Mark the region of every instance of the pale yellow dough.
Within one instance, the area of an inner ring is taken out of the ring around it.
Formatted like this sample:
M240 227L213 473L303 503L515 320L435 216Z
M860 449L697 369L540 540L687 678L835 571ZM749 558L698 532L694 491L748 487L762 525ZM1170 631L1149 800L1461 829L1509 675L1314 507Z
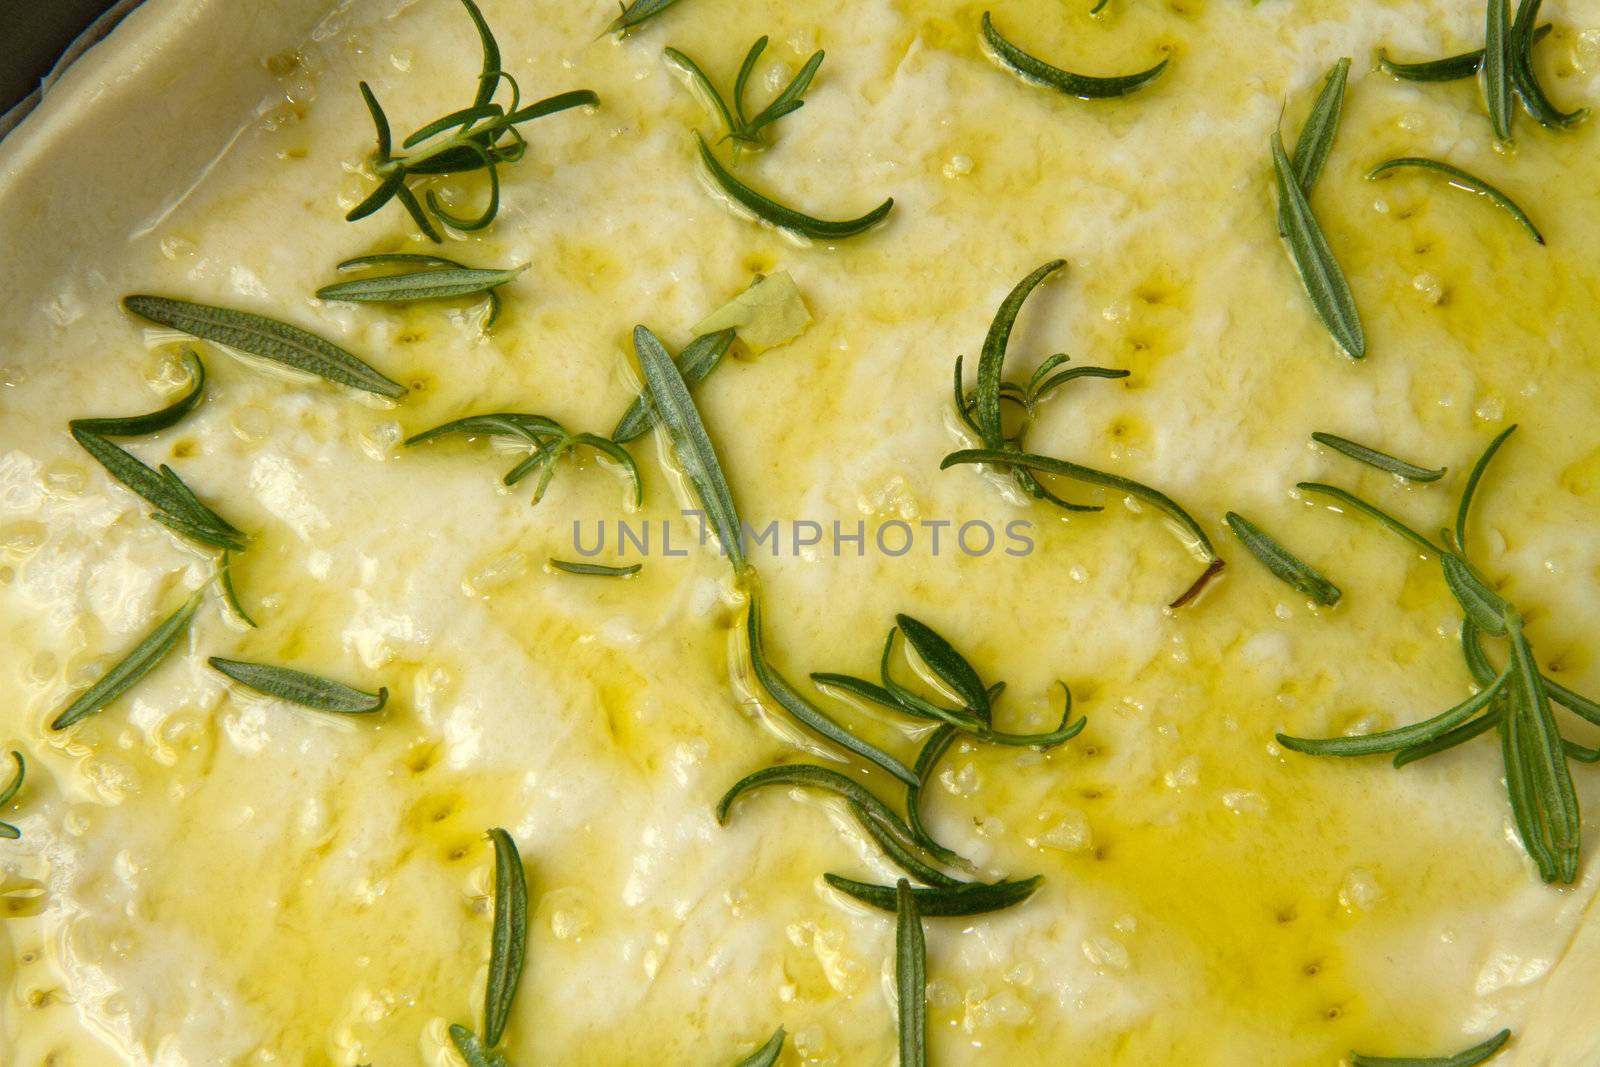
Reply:
M637 388L628 335L642 321L673 344L762 273L791 273L816 321L787 347L727 363L696 395L749 519L1033 521L1033 556L760 557L772 653L795 680L816 669L869 674L895 611L919 614L1008 686L1002 719L1044 728L1055 678L1071 683L1089 729L1050 755L994 748L954 751L926 797L933 826L992 874L1045 876L1037 897L1008 914L928 924L934 1064L1335 1066L1348 1050L1443 1055L1509 1025L1518 1036L1496 1067L1577 1067L1599 1058L1600 919L1591 921L1600 839L1600 771L1574 767L1589 819L1579 885L1541 886L1513 838L1492 739L1396 774L1384 761L1320 761L1277 750L1272 734L1399 725L1466 696L1454 608L1435 567L1367 523L1297 498L1297 479L1336 479L1435 530L1477 451L1505 424L1521 424L1487 484L1475 530L1479 561L1526 613L1539 656L1575 688L1600 691L1600 222L1596 124L1553 135L1520 116L1515 151L1496 151L1473 85L1411 86L1374 72L1375 50L1431 57L1479 43L1483 5L1439 0L1117 0L1091 21L1088 0L993 0L997 25L1034 51L1089 74L1138 70L1169 49L1168 73L1128 100L1086 104L1017 82L977 47L980 3L685 0L627 41L596 36L616 8L606 0L484 0L527 98L592 87L603 106L537 122L494 227L444 253L488 267L529 263L487 338L470 301L397 310L316 302L338 259L374 250L426 250L397 206L355 225L341 216L373 187L358 79L369 80L402 130L471 100L477 41L455 0L148 0L0 149L0 742L33 762L0 865L0 1061L10 1065L445 1064L444 1025L477 1019L488 955L489 825L507 826L522 847L533 896L529 962L504 1049L518 1066L723 1065L786 1025L789 1064L890 1065L895 1057L891 920L845 904L820 876L894 877L832 802L767 790L718 827L712 803L741 774L797 752L750 696L727 565L708 551L652 561L629 583L557 576L543 562L571 554L571 526L626 514L615 473L589 460L562 472L539 507L496 481L511 459L480 444L401 449L401 436L473 411L523 409L605 433ZM152 410L181 387L172 337L144 332L117 304L139 290L242 306L322 331L411 388L398 406L271 375L206 347L212 383L199 414L135 451L173 466L254 538L236 578L262 629L242 633L208 602L188 643L131 694L63 736L45 729L55 712L210 573L211 559L166 533L65 434L70 417ZM1054 351L1133 372L1127 383L1082 382L1052 403L1031 444L1160 485L1198 516L1231 563L1223 581L1189 610L1163 610L1197 566L1157 516L1085 490L1106 512L1065 519L939 457L963 444L948 404L953 357L976 354L995 306L1018 278L1057 255L1071 266L1031 301L1012 344L1014 377ZM773 41L755 81L762 99L819 47L828 58L806 104L739 173L813 213L844 218L896 197L887 226L837 247L800 243L738 215L706 188L690 133L712 120L660 58L669 43L693 55L724 85L760 33ZM1363 365L1338 356L1311 312L1275 232L1267 138L1280 118L1291 135L1329 65L1354 58L1345 126L1312 200L1355 290L1371 343ZM288 663L393 691L382 717L338 720L232 692L203 662L212 653ZM1552 0L1540 71L1560 102L1600 104L1600 6ZM1337 610L1315 610L1248 558L1220 520L1235 508L1274 532L1347 590ZM1543 249L1493 207L1417 172L1366 183L1371 164L1403 153L1446 157L1517 196L1550 238ZM1308 444L1320 428L1452 470L1437 486L1408 487ZM686 498L645 438L646 519L674 517ZM838 706L903 753L892 729Z

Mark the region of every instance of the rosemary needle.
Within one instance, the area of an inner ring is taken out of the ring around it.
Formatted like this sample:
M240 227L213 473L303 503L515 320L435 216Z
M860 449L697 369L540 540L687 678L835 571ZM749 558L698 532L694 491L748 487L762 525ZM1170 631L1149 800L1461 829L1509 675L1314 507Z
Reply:
M1016 906L1032 896L1042 882L1042 876L1034 876L1024 880L993 883L966 883L953 887L913 887L911 891L924 917L960 917L994 912ZM833 874L824 874L824 881L835 889L878 910L893 912L897 910L898 896L896 888L860 882Z
M12 802L22 788L26 775L26 761L21 752L13 750L10 754L16 766L15 774L11 780L0 792L0 811ZM21 837L20 830L12 824L0 821L0 839L14 840Z
M701 135L697 131L695 136L702 161L711 177L722 190L760 219L777 227L819 240L838 240L858 235L874 227L888 216L894 205L893 197L888 198L871 211L857 218L840 221L827 220L811 216L776 202L740 181L720 163Z
M1280 134L1274 132L1271 138L1271 149L1282 223L1289 252L1316 313L1342 351L1352 359L1362 359L1366 353L1366 340L1351 290L1313 213L1285 152Z
M1375 1057L1352 1053L1352 1067L1475 1067L1493 1057L1509 1040L1512 1032L1508 1029L1504 1029L1482 1043L1453 1056L1428 1058L1406 1057Z
M1482 86L1488 112L1495 137L1499 142L1510 142L1512 135L1512 85L1511 76L1512 60L1511 39L1507 0L1488 0L1486 7L1486 26L1484 56L1481 69Z
M984 12L981 22L982 37L1000 63L1023 79L1054 89L1066 95L1087 100L1109 99L1127 95L1147 85L1162 73L1170 61L1169 56L1148 69L1128 75L1103 77L1081 75L1058 68L1026 52L1005 38L994 28L990 13Z
M1447 472L1447 468L1425 468L1343 437L1320 431L1311 434L1313 440L1355 460L1413 482L1429 483L1437 481Z
M1473 77L1479 72L1484 56L1484 49L1479 49L1435 60L1409 63L1393 61L1380 49L1379 64L1384 71L1402 80L1425 81L1450 81ZM1552 31L1553 26L1547 23L1539 26L1531 35L1530 44L1539 42Z
M1230 510L1225 517L1226 522L1247 549L1279 579L1324 606L1331 607L1338 603L1342 595L1339 587L1283 547L1279 542L1246 518Z
M194 613L200 604L203 590L196 590L184 604L145 637L121 660L56 716L49 726L53 730L63 730L110 704L153 670L172 651L187 632Z
M897 885L896 964L896 982L898 995L900 1067L926 1067L927 1022L926 1017L926 956L925 937L918 902L906 880L901 878Z
M1486 181L1450 164L1422 157L1401 157L1385 161L1372 168L1367 174L1369 181L1391 171L1402 168L1416 168L1429 170L1444 175L1451 185L1487 199L1507 212L1542 246L1546 243L1544 236L1525 211L1506 194Z
M491 952L485 997L483 1036L490 1049L498 1045L508 1020L513 999L520 980L526 953L527 925L527 892L525 871L515 842L503 828L493 828L487 831L495 849L495 871Z
M548 563L555 570L574 575L585 576L628 578L641 572L642 564L620 566L568 561L551 558Z
M646 21L660 15L679 0L633 0L633 3L621 4L620 14L607 28L607 32L625 33L635 28Z
M365 714L378 711L385 705L388 695L387 688L380 688L377 693L367 693L328 678L280 666L212 657L207 661L212 668L241 684L260 693L318 710L342 714Z
M783 1049L786 1033L783 1027L779 1027L762 1047L758 1049L749 1056L737 1062L733 1067L774 1067Z
M123 306L132 313L153 322L211 342L244 351L341 384L391 398L404 396L406 389L345 350L301 328L249 312L151 295L133 295L123 298Z

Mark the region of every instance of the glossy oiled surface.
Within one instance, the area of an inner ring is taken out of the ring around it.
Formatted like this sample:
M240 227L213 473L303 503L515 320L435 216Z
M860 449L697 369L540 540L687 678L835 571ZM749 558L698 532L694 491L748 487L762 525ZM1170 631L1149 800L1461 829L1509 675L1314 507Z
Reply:
M1348 1050L1443 1054L1511 1025L1521 1066L1589 1062L1570 1021L1600 966L1580 931L1594 891L1593 832L1577 887L1542 887L1509 830L1498 748L1488 739L1396 774L1385 761L1320 761L1277 750L1272 734L1396 726L1453 704L1470 691L1438 567L1366 522L1297 498L1296 480L1338 480L1432 530L1446 521L1470 461L1500 428L1521 424L1484 487L1475 558L1527 615L1540 660L1575 688L1598 691L1600 279L1593 127L1551 135L1521 117L1515 151L1495 151L1473 85L1406 86L1372 71L1379 44L1408 59L1467 49L1481 37L1478 4L1114 1L1101 19L1056 0L996 0L996 25L1031 50L1089 74L1138 70L1170 50L1167 74L1127 100L1086 104L1017 82L978 48L979 4L684 1L629 40L596 39L606 4L484 3L527 97L588 86L604 104L537 123L494 228L445 252L478 265L529 264L488 337L471 302L386 309L314 301L342 257L424 247L395 206L358 225L341 216L372 188L362 77L404 129L469 101L478 59L469 23L452 0L216 6L169 0L132 19L0 154L6 291L0 376L0 738L33 761L13 843L0 842L0 1060L22 1064L445 1064L444 1025L476 1019L488 958L489 825L518 839L533 895L529 961L505 1048L518 1065L722 1064L783 1023L793 1036L784 1064L892 1064L892 923L828 892L822 872L886 881L894 873L830 802L767 790L717 826L712 804L744 772L801 754L753 696L728 567L710 551L654 559L629 583L555 576L542 564L626 513L621 482L593 460L563 470L537 508L496 481L513 459L479 444L400 448L402 436L478 410L530 410L605 433L636 389L629 331L643 321L674 345L760 271L789 270L816 320L792 345L727 362L696 395L747 520L1033 522L1031 556L932 554L927 527L907 556L758 553L772 655L795 680L816 669L869 674L896 611L946 632L1005 693L1001 719L1045 729L1064 679L1090 727L1052 753L954 749L925 800L936 831L994 875L1045 875L1039 895L1014 912L928 924L934 1063L1335 1065ZM335 337L412 390L397 406L271 375L205 348L212 381L200 412L135 452L166 463L254 538L235 576L262 629L241 633L211 602L176 655L131 694L65 735L45 729L55 712L211 573L212 561L164 532L70 440L68 418L154 409L182 387L173 341L124 317L117 298L140 290L248 307ZM952 359L976 354L996 304L1029 269L1060 255L1071 265L1029 303L1012 344L1013 378L1055 351L1133 372L1126 382L1081 382L1049 404L1030 447L1155 483L1197 515L1231 565L1198 605L1165 611L1198 567L1157 515L1085 489L1106 511L1066 519L940 457L966 443L949 408ZM699 175L690 131L712 120L660 60L670 43L728 84L749 41L773 39L756 80L763 99L818 47L829 54L806 105L739 174L817 215L848 217L895 196L886 226L837 247L797 243L730 211ZM1364 364L1344 360L1316 321L1275 233L1267 139L1286 103L1289 131L1337 57L1354 58L1344 127L1312 200L1354 288L1371 344ZM294 664L393 692L380 717L338 720L232 692L203 663L209 654ZM1600 10L1555 3L1539 64L1559 101L1600 101ZM1277 534L1346 589L1339 608L1314 610L1248 557L1220 521L1233 508ZM1432 154L1485 176L1519 199L1550 238L1542 249L1492 206L1418 172L1366 183L1373 162ZM1313 429L1349 435L1451 473L1413 488L1309 445ZM648 437L634 446L647 484L642 520L674 519L675 546L694 541L677 481ZM910 759L911 744L861 710L829 705ZM151 100L198 115L192 129L151 117ZM1580 794L1600 814L1593 770L1574 766Z

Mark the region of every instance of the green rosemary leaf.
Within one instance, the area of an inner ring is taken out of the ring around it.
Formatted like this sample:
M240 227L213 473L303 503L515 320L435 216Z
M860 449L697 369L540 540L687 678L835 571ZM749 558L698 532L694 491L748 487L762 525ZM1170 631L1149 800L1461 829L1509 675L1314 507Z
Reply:
M395 399L405 394L405 388L339 347L300 328L248 312L149 295L126 296L122 304L129 311L152 322L190 334L200 339L238 349L341 384Z
M737 120L710 78L691 57L675 48L667 47L664 51L665 58L680 69L688 79L691 89L717 112L730 136L743 125ZM762 38L758 43L764 43L766 39Z
M891 673L891 660L899 628L895 627L888 633L880 659L880 676L883 687L903 710L918 717L946 723L969 732L981 731L986 725L985 715L965 708L949 709L924 698L896 682Z
M1509 46L1512 84L1515 94L1532 117L1546 127L1564 129L1584 119L1588 113L1588 108L1579 108L1569 112L1560 111L1545 95L1533 66L1532 47L1550 28L1548 24L1533 30L1542 0L1521 0L1512 24Z
M1308 196L1323 170L1340 123L1351 59L1342 56L1326 76L1323 87L1313 105L1297 139L1292 157L1292 169L1302 191Z
M736 336L735 330L727 329L697 337L681 351L675 361L686 385L692 387L702 381L718 366L729 350ZM629 443L647 432L654 418L647 388L632 402L609 437L619 444Z
M1490 462L1503 444L1517 428L1516 423L1507 428L1494 438L1476 462L1470 473L1459 503L1454 529L1456 546L1461 552L1465 552L1468 544L1467 525L1470 514L1470 509L1483 475Z
M1168 64L1170 56L1144 71L1122 76L1104 77L1086 76L1063 70L1034 57L1006 39L995 29L989 12L984 12L981 25L983 39L1000 63L1022 78L1058 91L1066 95L1087 100L1108 99L1127 95L1143 87L1159 76Z
M1481 1044L1452 1056L1431 1058L1395 1057L1375 1057L1352 1053L1352 1067L1475 1067L1495 1055L1509 1040L1512 1032L1508 1029L1504 1029Z
M1443 477L1448 468L1429 469L1408 462L1388 454L1339 436L1323 432L1313 432L1312 439L1348 457L1413 482L1431 483Z
M1461 607L1466 617L1478 630L1496 637L1503 636L1507 633L1507 616L1512 610L1509 604L1489 587L1474 571L1464 558L1452 552L1446 552L1439 558L1448 588Z
M836 240L858 235L878 224L891 212L894 202L893 198L888 198L875 209L855 219L840 221L824 220L807 215L776 202L744 184L722 166L703 138L696 132L696 139L702 160L711 176L722 190L766 223L819 240Z
M233 582L231 567L231 556L228 550L224 550L218 572L219 583L223 598L229 610L238 618L251 628L258 628L258 624L242 606Z
M1045 279L1066 265L1066 260L1057 259L1040 266L1015 286L999 307L984 341L979 362L976 396L976 418L984 446L989 449L1006 448L1000 408L1000 391L1009 341L1016 320L1026 300Z
M1215 561L1219 558L1205 532L1193 518L1172 499L1159 491L1136 481L1060 459L1010 450L979 449L958 451L946 456L941 463L941 470L960 464L985 464L1022 467L1033 471L1067 478L1103 487L1143 501L1164 512L1185 532L1195 548L1209 560Z
M495 164L488 151L472 142L469 147L476 153L482 156L489 181L489 199L482 213L474 217L456 216L445 209L434 191L430 189L426 194L426 202L433 215L452 227L465 232L472 232L486 228L493 221L499 210L500 196L500 180Z
M1278 733L1277 740L1284 748L1310 755L1351 757L1393 752L1432 741L1469 720L1486 708L1508 683L1509 671L1504 672L1489 686L1457 705L1428 719L1403 727L1371 734L1311 740Z
M494 846L496 863L490 963L486 987L483 1033L486 1044L491 1048L499 1044L510 1014L511 1006L522 972L526 951L527 927L527 890L524 868L515 842L503 828L493 828L488 832Z
M648 20L661 14L675 4L679 0L633 0L633 2L622 6L621 13L607 28L607 32L626 33Z
M856 697L889 708L903 711L908 710L900 702L893 693L873 682L849 675L820 672L815 672L810 675L812 682L821 687L837 689Z
M1416 81L1446 81L1459 80L1476 76L1480 68L1484 54L1482 48L1437 60L1411 63L1394 62L1380 49L1379 64L1384 71L1400 79ZM1537 27L1530 39L1530 45L1541 40L1552 31L1553 26L1547 23Z
M153 470L130 453L100 435L86 431L79 425L69 423L70 432L79 445L98 461L111 476L158 509L151 517L195 540L214 547L241 550L245 547L244 539L238 531L208 507L197 502L197 498L173 475L169 476Z
M1042 401L1058 388L1074 380L1084 377L1113 380L1130 378L1131 372L1125 369L1117 369L1092 366L1081 366L1062 371L1045 381L1036 388L1030 387L1031 396L1035 404Z
M743 549L741 521L715 449L700 417L683 376L662 344L648 328L641 325L634 329L634 345L656 417L667 433L679 463L694 489L737 576L742 577L749 568Z
M494 95L502 72L501 54L496 39L473 0L462 0L479 36L482 50L482 62L475 104L480 106L488 104Z
M510 269L442 268L367 278L332 284L316 291L318 299L343 301L392 303L440 299L488 292L517 278L528 267L524 265Z
M57 715L50 725L51 730L60 731L101 710L128 690L161 663L187 632L194 613L200 604L203 590L196 590L184 604L146 636L122 659Z
M1324 483L1300 482L1295 487L1302 491L1329 497L1346 506L1376 519L1387 528L1410 541L1424 554L1439 556L1443 554L1442 550L1425 537L1399 520L1345 490Z
M425 236L436 243L442 243L442 237L427 215L413 192L404 183L407 171L403 169L396 172L397 183L393 194L400 202Z
M1513 702L1513 717L1520 709L1525 719L1527 746L1531 758L1533 786L1548 830L1549 844L1557 859L1560 880L1572 882L1580 840L1580 818L1577 798L1548 697L1530 647L1521 629L1521 620L1513 613L1509 620L1511 661L1508 668L1513 671L1513 683L1519 691L1519 699Z
M731 787L719 801L716 810L719 823L726 825L733 804L743 793L769 785L798 786L825 790L843 798L857 820L881 846L888 844L887 852L899 863L915 867L917 875L930 883L951 886L961 883L917 860L910 852L917 846L909 828L882 800L852 779L836 771L811 764L792 764L771 767L751 773Z
M1494 134L1498 141L1510 142L1512 134L1512 57L1507 0L1488 0L1486 7L1486 25L1484 58L1481 69L1483 91Z
M940 862L949 866L971 871L975 869L973 864L958 853L937 841L927 829L922 819L921 808L922 784L907 786L907 823L915 842ZM925 741L912 770L921 783L932 781L935 767L956 738L958 731L950 724L942 724Z
M749 80L754 71L756 63L768 44L769 38L764 34L751 45L741 63L734 85L734 107L740 129L748 124L743 104ZM735 128L730 126L730 132Z
M327 678L284 667L233 660L213 656L207 662L214 669L248 688L273 697L322 711L345 714L364 714L378 711L386 704L388 693L387 688L380 688L376 694L367 693Z
M193 349L187 346L183 349L182 357L191 381L190 389L183 397L161 410L143 415L123 417L100 417L71 420L70 426L84 432L107 437L130 437L154 434L176 425L198 405L202 397L206 381L206 371L203 363Z
M624 566L615 566L591 563L573 562L553 558L548 561L552 568L565 573L584 576L618 577L625 578L634 576L642 570L642 564L635 564Z
M898 614L896 621L908 644L922 660L963 702L967 710L987 721L990 713L986 688L974 668L944 637L922 622L906 614Z
M1525 736L1526 730L1522 722L1524 712L1520 705L1519 691L1514 688L1510 691L1506 713L1502 720L1500 730L1507 793L1514 825L1525 850L1534 863L1543 881L1552 883L1557 877L1557 861L1546 840L1543 830L1544 823L1534 791L1533 778Z
M21 752L13 750L11 756L16 765L16 772L10 783L0 790L0 810L11 803L22 787L26 774L26 762ZM0 821L0 839L15 840L21 837L20 830L12 824Z
M896 978L899 1019L899 1067L926 1067L926 959L925 938L918 903L907 880L901 879L897 884Z
M519 436L546 443L569 435L560 423L541 415L508 412L470 416L455 420L411 436L404 441L405 446L413 446L455 435L480 436Z
M557 94L516 110L506 117L508 123L518 124L545 117L578 107L594 107L599 105L600 99L597 94L590 90L573 90Z
M911 892L917 903L919 912L926 917L956 917L990 913L1010 908L1028 899L1042 882L1042 876L1034 876L1023 880L994 883L965 883L956 887L912 888ZM823 878L831 887L872 907L891 913L898 910L898 894L896 888L857 881L829 873Z
M747 1057L735 1063L733 1067L773 1067L777 1061L782 1052L786 1036L784 1028L780 1026L762 1047Z
M498 1056L492 1057L478 1037L469 1029L459 1024L451 1024L448 1029L449 1036L457 1051L462 1057L468 1067L502 1067L504 1061Z
M1367 179L1374 179L1387 172L1400 168L1410 167L1430 170L1448 177L1450 185L1486 198L1507 212L1541 245L1546 243L1544 236L1526 213L1507 195L1489 183L1465 171L1446 163L1422 157L1402 157L1385 161L1372 168L1367 174Z
M402 148L411 148L422 142L447 130L467 128L484 119L493 119L503 117L504 113L503 108L496 104L480 104L449 113L422 126L407 137L402 143ZM464 4L471 0L463 0Z
M392 136L390 126L386 115L367 82L361 81L358 86L375 126L377 144L376 155L379 160L387 160L391 157L392 147Z
M1285 155L1281 137L1276 131L1270 139L1281 218L1289 252L1318 316L1341 349L1353 359L1363 358L1366 352L1366 341L1352 293Z
M1259 560L1281 581L1325 607L1333 607L1343 595L1337 586L1321 575L1316 569L1285 548L1270 534L1236 511L1230 511L1225 517L1229 527L1255 558Z

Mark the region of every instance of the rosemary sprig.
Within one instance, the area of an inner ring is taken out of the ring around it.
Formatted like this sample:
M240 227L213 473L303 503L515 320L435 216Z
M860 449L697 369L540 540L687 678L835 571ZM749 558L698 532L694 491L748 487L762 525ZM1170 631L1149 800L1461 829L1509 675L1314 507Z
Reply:
M1247 519L1235 512L1229 511L1225 517L1226 522L1247 549L1279 579L1324 606L1331 607L1338 603L1342 595L1339 587L1287 550L1275 539Z
M1129 376L1127 371L1089 366L1057 370L1069 358L1060 352L1043 361L1025 385L1004 380L1004 366L1015 322L1027 299L1045 279L1066 265L1064 260L1052 260L1033 271L1010 291L992 320L981 351L976 389L969 395L963 385L963 360L959 355L955 363L953 390L957 414L982 443L983 449L962 451L945 457L941 469L960 463L991 463L1009 468L1019 487L1032 496L1069 512L1095 512L1102 508L1066 501L1043 486L1034 473L1054 474L1107 487L1144 499L1169 513L1194 536L1194 543L1204 550L1209 564L1204 574L1170 605L1177 608L1192 599L1223 567L1202 529L1174 501L1148 486L1083 466L1026 453L1024 440L1041 402L1058 388L1080 377L1119 379ZM1011 403L1022 410L1022 420L1014 434L1005 433L1002 417L1002 403Z
M888 198L871 211L857 218L840 221L827 220L808 215L777 202L743 183L723 166L697 130L695 135L702 162L717 185L734 200L768 224L819 240L840 240L861 234L875 226L888 216L894 205L893 197Z
M679 0L632 0L632 3L618 3L622 10L617 17L607 28L606 33L614 32L625 34L646 21L659 15L675 4Z
M373 170L380 180L378 188L345 216L354 222L376 212L394 198L400 201L424 235L436 242L443 240L429 213L440 222L467 233L488 227L498 214L500 197L499 166L521 160L528 143L517 126L570 108L598 105L599 97L588 89L564 93L522 107L517 80L501 68L501 54L493 34L473 0L461 0L480 37L482 63L473 103L423 125L402 141L402 149L419 149L406 155L394 156L389 120L367 82L358 83L375 127L376 147L372 157ZM426 191L427 212L416 195L413 179L478 171L487 172L490 195L485 209L476 217L459 217L446 210L432 189ZM510 84L511 98L507 107L493 101L502 80Z
M379 710L387 703L388 689L380 688L376 694L358 690L331 679L280 666L227 659L213 656L207 660L212 668L252 690L293 703L323 711L344 714L368 714Z
M1328 497L1378 520L1423 553L1438 558L1447 587L1463 611L1462 648L1468 672L1481 690L1462 704L1412 726L1361 737L1310 740L1279 735L1285 747L1314 754L1349 755L1394 751L1396 767L1442 752L1491 729L1499 730L1508 796L1518 834L1545 882L1572 882L1576 877L1579 855L1580 814L1567 760L1600 761L1600 749L1592 752L1561 737L1551 706L1555 702L1591 722L1600 722L1600 705L1543 677L1524 631L1522 614L1489 586L1467 556L1467 525L1472 504L1488 464L1513 431L1514 426L1497 435L1471 470L1458 505L1454 529L1443 532L1443 548L1391 515L1345 491L1316 483L1301 483L1300 489ZM1479 643L1484 634L1504 638L1508 649L1507 665L1497 673Z
M1477 76L1484 57L1484 49L1478 49L1436 60L1407 63L1392 61L1382 49L1379 53L1379 64L1384 71L1402 80L1423 81L1454 81ZM1547 23L1538 26L1529 37L1530 45L1540 41L1552 31L1553 26Z
M1481 68L1482 88L1494 135L1499 142L1510 142L1512 135L1512 47L1507 0L1488 0L1486 7L1486 27L1484 57Z
M252 629L259 627L251 615L243 608L234 585L231 567L231 554L224 549L218 570L218 580L223 599L230 612Z
M632 506L639 507L642 501L642 480L633 456L615 442L595 434L569 432L559 422L542 415L511 412L497 412L460 418L411 436L403 443L409 447L431 442L450 436L511 436L520 438L532 447L531 454L508 471L502 480L505 485L513 486L537 470L540 474L533 497L534 504L540 502L553 478L560 458L582 447L601 453L620 465L631 486Z
M581 576L629 578L641 572L642 564L620 566L568 561L552 558L548 562L553 569L564 573Z
M26 775L26 761L21 752L13 750L10 755L16 766L16 772L11 780L0 792L0 811L12 802L22 788ZM20 830L12 824L0 821L0 839L17 840L21 835Z
M703 69L687 54L670 47L664 51L667 59L682 70L690 82L715 110L728 130L721 140L734 140L736 152L740 145L763 147L766 143L761 133L782 118L804 106L803 98L826 56L822 49L815 52L783 90L764 108L753 117L746 117L744 98L749 79L760 56L768 44L768 37L762 36L751 47L744 58L734 85L731 108Z
M923 917L961 917L995 912L1018 905L1030 897L1042 882L1042 876L1034 876L1024 880L993 883L966 883L953 887L912 887L911 892ZM876 909L892 913L898 909L898 894L896 888L857 881L829 873L824 875L825 882L835 889Z
M1270 140L1281 219L1289 252L1318 316L1341 349L1353 359L1362 359L1366 353L1365 336L1350 288L1314 215L1285 152L1280 134L1274 132Z
M489 310L483 325L486 330L498 319L501 309L498 287L512 281L527 269L527 264L507 269L470 268L456 261L434 256L400 253L361 256L341 262L336 268L340 272L388 266L414 266L418 269L331 284L318 289L315 295L321 300L384 303L401 303L444 299L481 293L485 295Z
M1391 171L1402 168L1420 168L1444 175L1451 185L1487 199L1507 212L1541 245L1546 243L1544 236L1525 211L1506 194L1486 181L1450 164L1422 157L1402 157L1384 161L1371 169L1366 176L1371 180Z
M1535 27L1542 0L1519 0L1518 10L1512 23L1509 44L1511 77L1513 90L1526 111L1537 121L1549 128L1565 129L1584 119L1588 113L1587 107L1564 113L1548 99L1533 68L1532 48L1550 27Z
M896 981L898 994L900 1067L926 1067L927 1022L926 1017L926 955L925 938L918 902L906 880L902 878L897 884L896 963Z
M178 423L197 406L203 395L206 378L204 364L190 348L182 353L192 381L190 391L168 407L146 415L79 419L69 422L69 430L76 441L117 480L157 508L153 517L185 536L214 548L243 549L244 534L202 502L165 464L157 472L107 438L115 436L142 436L160 432Z
M1291 162L1299 186L1307 198L1324 168L1340 123L1351 61L1348 57L1342 57L1329 72L1296 141ZM1287 237L1286 204L1279 204L1278 223L1280 236Z
M675 361L687 387L692 387L702 381L718 366L729 350L736 336L734 329L726 329L697 337L681 351ZM647 386L630 405L609 436L618 444L627 444L650 430L654 417Z
M1508 1029L1504 1029L1482 1043L1452 1056L1429 1058L1405 1057L1377 1057L1352 1053L1352 1067L1475 1067L1493 1057L1509 1040L1512 1032Z
M733 1067L773 1067L781 1054L786 1036L784 1028L780 1026L771 1036L765 1044L750 1055L736 1063Z
M57 715L50 725L51 730L64 730L110 704L158 666L186 634L193 616L200 603L204 587L194 592L180 608L162 622L144 638L122 659Z
M1447 468L1425 468L1340 436L1323 432L1314 432L1311 436L1313 440L1360 462L1413 482L1429 483L1437 481L1447 472Z
M743 577L748 568L743 546L741 521L715 449L688 389L686 381L666 349L647 327L640 325L634 329L634 346L656 419L667 433L679 463L693 488L737 576Z
M1056 90L1066 95L1087 100L1109 99L1127 95L1147 85L1162 73L1170 60L1170 55L1148 69L1128 75L1105 77L1088 76L1070 72L1054 66L1026 52L1005 38L994 28L990 13L984 12L981 22L982 38L999 62L1021 78Z
M123 298L123 306L130 312L159 325L184 332L199 339L237 349L334 382L394 399L404 395L407 389L343 349L322 338L292 325L248 312L151 295L134 295Z

